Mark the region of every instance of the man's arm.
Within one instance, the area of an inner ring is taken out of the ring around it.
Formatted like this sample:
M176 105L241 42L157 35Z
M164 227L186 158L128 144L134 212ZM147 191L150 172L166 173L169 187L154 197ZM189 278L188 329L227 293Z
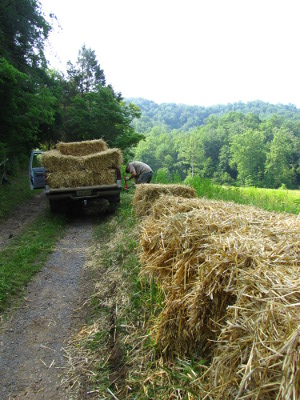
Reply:
M134 167L132 167L132 171L130 177L125 177L126 180L130 180L134 178L136 178L137 174L136 175L136 171Z

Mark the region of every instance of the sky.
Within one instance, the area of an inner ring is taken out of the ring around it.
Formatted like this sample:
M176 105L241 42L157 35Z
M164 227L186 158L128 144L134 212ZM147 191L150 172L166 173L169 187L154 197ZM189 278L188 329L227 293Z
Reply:
M293 104L300 108L300 53L299 49L300 35L300 0L40 0L46 19L51 11L56 15L58 23L54 23L46 50L46 56L52 67L64 72L68 61L76 63L79 50L84 45L95 52L98 61L105 74L107 84L111 84L116 92L121 92L124 98L135 98L139 97L159 103L172 103L203 106L260 100L274 104Z

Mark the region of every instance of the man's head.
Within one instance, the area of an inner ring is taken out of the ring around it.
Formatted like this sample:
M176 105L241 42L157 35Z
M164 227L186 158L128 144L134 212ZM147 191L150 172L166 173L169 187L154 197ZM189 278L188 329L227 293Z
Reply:
M126 166L126 173L129 173L130 172L130 168L128 163Z

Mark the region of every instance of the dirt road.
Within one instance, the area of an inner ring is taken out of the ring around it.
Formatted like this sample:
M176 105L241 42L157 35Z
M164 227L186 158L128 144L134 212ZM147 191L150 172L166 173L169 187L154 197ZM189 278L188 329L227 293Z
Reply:
M78 307L82 300L81 296L87 291L82 287L87 284L82 279L83 269L92 240L92 234L95 223L95 217L83 216L69 222L69 226L63 239L58 242L55 250L48 260L43 270L39 272L29 286L23 303L1 327L0 336L0 399L46 399L69 400L74 398L68 387L61 385L61 380L65 369L64 346L73 331L80 322ZM33 216L29 215L23 222L24 226ZM37 209L42 210L42 204ZM3 224L0 229L3 234ZM13 234L19 234L16 229ZM18 230L23 229L20 225ZM15 215L20 215L20 211ZM14 221L10 219L10 224ZM2 241L2 246L6 244Z
M21 233L24 228L35 218L44 210L47 205L47 199L44 193L35 196L29 201L23 204L15 210L13 214L4 222L0 224L0 250L8 244L10 239L15 236Z

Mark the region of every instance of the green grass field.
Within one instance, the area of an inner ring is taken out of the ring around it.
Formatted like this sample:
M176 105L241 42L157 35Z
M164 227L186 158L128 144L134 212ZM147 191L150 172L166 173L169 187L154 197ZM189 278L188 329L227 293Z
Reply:
M266 189L250 187L229 187L212 184L210 180L196 177L192 178L187 178L184 182L195 188L199 197L205 197L218 200L231 201L241 204L246 204L259 207L269 211L282 212L297 214L300 212L300 190L272 189Z

